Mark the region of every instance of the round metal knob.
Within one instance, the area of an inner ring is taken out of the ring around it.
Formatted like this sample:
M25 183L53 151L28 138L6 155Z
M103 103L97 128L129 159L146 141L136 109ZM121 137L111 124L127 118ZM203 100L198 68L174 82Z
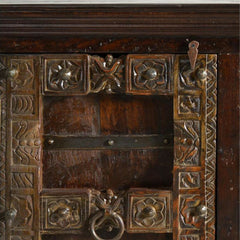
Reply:
M144 74L146 79L149 80L154 80L157 76L158 75L157 70L153 68L149 68L145 73L146 74Z
M154 217L156 214L156 209L152 206L149 206L145 207L142 211L143 217Z
M200 70L199 68L197 74L199 78L200 80L201 78L201 80L206 78L207 77L207 73L205 69L204 68L200 68Z
M71 74L72 74L70 69L66 68L64 68L60 71L59 75L60 74L62 79L65 80L69 80L71 78Z
M164 140L163 138L163 143L166 144L170 143L169 142L169 141L166 137Z
M12 69L9 69L8 74L9 77L14 78L18 75L18 70L14 68L10 68Z
M9 209L8 212L7 210L5 214L6 224L10 227L12 227L13 223L14 220L17 214L17 210L14 208Z
M6 219L8 219L12 220L16 217L17 211L16 209L12 208L7 211L5 217L6 215Z
M54 140L52 139L48 139L48 142L50 145L54 143Z
M206 216L207 212L207 207L204 205L200 205L198 208L199 216L203 217Z
M106 93L108 94L112 94L113 92L111 85L112 84L108 84L106 88Z
M110 146L113 146L115 142L113 141L115 140L110 139L106 141L108 142L106 143Z

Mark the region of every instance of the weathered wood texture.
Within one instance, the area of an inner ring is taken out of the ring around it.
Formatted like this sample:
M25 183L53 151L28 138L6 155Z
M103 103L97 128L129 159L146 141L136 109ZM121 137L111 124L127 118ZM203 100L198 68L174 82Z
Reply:
M239 211L236 209L239 209L239 180L238 176L239 162L239 121L240 123L239 114L239 55L237 53L229 55L223 54L219 55L219 70L218 93L218 123L217 154L218 158L217 167L217 203L217 235L219 239L239 239Z

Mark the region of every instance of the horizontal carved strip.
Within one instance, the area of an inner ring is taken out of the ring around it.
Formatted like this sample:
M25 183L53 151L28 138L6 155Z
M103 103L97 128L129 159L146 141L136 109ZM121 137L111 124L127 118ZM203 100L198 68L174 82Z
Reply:
M73 233L80 233L83 229L83 227L89 224L90 233L94 233L96 229L100 229L104 232L110 229L114 229L122 232L151 233L172 232L172 191L142 188L131 188L126 191L119 191L115 192L110 189L102 191L101 192L95 189L89 189L85 188L79 189L51 189L46 189L42 192L41 201L41 233L56 233L60 234ZM106 230L106 221L109 220L108 224L109 228ZM125 228L125 223L127 223Z
M116 58L112 55L108 54L103 58L99 56L92 56L85 54L81 54L77 55L47 55L43 56L44 68L44 95L86 95L90 93L94 93L105 92L109 94L116 93L123 93L141 95L172 95L173 85L172 77L174 56L170 54L133 54L122 56Z
M168 148L172 146L173 140L173 136L169 134L167 135L113 135L107 136L85 137L73 137L51 136L45 136L45 149L142 149L149 148L153 149L164 148Z

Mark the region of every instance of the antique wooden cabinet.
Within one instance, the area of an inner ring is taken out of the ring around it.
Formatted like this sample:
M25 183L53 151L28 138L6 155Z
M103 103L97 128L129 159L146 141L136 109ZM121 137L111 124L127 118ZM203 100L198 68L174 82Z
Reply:
M191 240L238 239L238 183L237 179L239 139L238 110L239 67L238 50L238 5L131 6L48 6L1 6L0 11L0 114L1 127L0 150L1 185L0 192L0 240L25 240L128 239Z

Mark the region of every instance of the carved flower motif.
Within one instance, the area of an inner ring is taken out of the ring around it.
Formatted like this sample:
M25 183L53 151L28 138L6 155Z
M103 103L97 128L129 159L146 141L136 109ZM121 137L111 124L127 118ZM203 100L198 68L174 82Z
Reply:
M180 96L180 102L179 107L180 105L179 112L181 113L185 113L183 114L190 113L199 113L200 111L200 98L197 96L192 96L188 95L186 96Z
M9 76L11 80L11 85L13 89L27 87L31 84L33 83L33 67L30 62L25 61L21 60L21 62L19 61L13 61L12 64L11 68L9 70Z
M191 121L190 120L186 121L182 121L177 123L176 122L174 127L175 129L175 135L174 140L176 148L175 153L175 161L177 164L186 165L194 165L199 163L199 150L200 146L199 133L200 129L199 122L195 121Z
M78 202L65 199L62 199L58 200L49 202L48 209L49 223L54 226L56 226L62 228L68 228L76 225L80 223L79 209L80 207Z
M146 88L151 90L153 89L157 89L160 87L164 87L166 83L165 70L165 66L163 63L151 60L146 60L148 61L141 62L134 67L135 72L136 76L134 80L135 86L139 87L140 88Z
M66 60L64 60L59 63L55 63L50 66L49 73L49 78L48 83L51 88L57 90L73 89L78 87L81 80L81 66L80 66L76 64L72 61Z
M91 92L96 93L104 90L108 93L110 94L116 91L120 91L122 86L121 85L123 78L123 70L124 66L121 59L114 59L112 55L107 55L105 59L98 57L94 57L92 58L91 71Z
M135 214L134 218L136 224L142 227L154 227L160 224L164 221L165 217L165 205L163 200L151 198L150 197L148 198L137 201L134 206Z

